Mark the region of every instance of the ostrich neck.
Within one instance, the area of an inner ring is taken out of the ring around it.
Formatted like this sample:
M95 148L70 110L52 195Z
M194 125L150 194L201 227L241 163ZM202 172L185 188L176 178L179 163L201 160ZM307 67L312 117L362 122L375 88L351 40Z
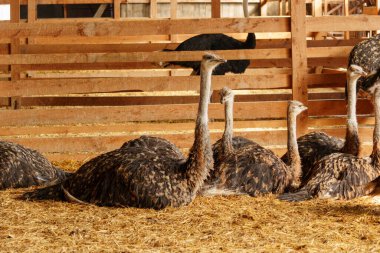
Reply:
M225 108L225 128L224 133L222 139L222 144L223 154L226 155L227 153L231 153L233 150L232 140L233 132L233 99L226 101Z
M375 112L375 125L373 135L373 147L372 154L371 156L376 166L380 166L380 94L379 87L375 92L374 98Z
M297 139L296 132L296 119L297 115L293 112L291 112L288 107L288 118L287 122L288 126L288 140L287 144L288 152L288 166L290 167L293 174L293 179L297 187L299 186L301 177L302 177L301 162L300 155L299 155Z
M358 132L358 127L356 111L357 96L356 91L356 87L357 81L359 77L349 78L348 89L348 95L347 118L347 124L345 142L344 146L342 149L343 153L351 154L357 156L359 155L360 147L360 142Z
M212 69L205 68L201 65L201 78L200 99L197 118L196 121L195 133L195 137L193 145L190 150L188 159L185 165L185 169L186 177L189 189L195 194L199 188L200 188L213 166L213 160L208 125L208 107L210 96L211 83L211 79Z

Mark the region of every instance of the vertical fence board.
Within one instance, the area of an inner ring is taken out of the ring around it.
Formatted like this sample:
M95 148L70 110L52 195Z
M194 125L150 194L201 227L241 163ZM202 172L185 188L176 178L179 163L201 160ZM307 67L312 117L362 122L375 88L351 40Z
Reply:
M305 25L306 21L306 5L305 0L293 0L291 6L291 26L292 48L292 85L293 99L304 103L307 107L308 103L308 94L306 78L307 74L307 54L306 33L306 29ZM298 133L302 135L307 132L308 120L308 116L307 111L299 117L297 126L299 130Z

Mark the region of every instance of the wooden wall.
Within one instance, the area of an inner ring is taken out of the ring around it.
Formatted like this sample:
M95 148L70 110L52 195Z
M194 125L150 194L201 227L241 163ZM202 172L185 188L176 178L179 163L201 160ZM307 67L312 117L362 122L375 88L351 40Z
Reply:
M251 59L251 65L243 75L213 76L213 102L210 106L212 140L219 139L223 131L223 107L218 102L218 89L227 86L237 90L235 109L235 134L250 138L282 154L286 147L286 100L294 98L308 104L309 109L299 122L299 132L322 130L336 136L344 136L344 130L346 108L343 93L346 73L335 69L346 67L348 53L359 40L306 40L306 36L320 32L374 30L380 30L380 16L331 17L304 17L304 1L297 1L292 4L293 15L289 17L219 18L207 19L125 19L117 16L113 19L36 20L32 5L35 1L29 0L30 7L29 17L26 22L18 20L17 10L13 9L11 22L0 22L0 99L0 135L2 139L13 141L40 150L53 160L68 159L85 159L120 146L126 141L144 134L159 136L172 141L185 151L192 144L194 123L198 99L199 77L189 76L190 70L177 68L161 69L155 63L161 61L180 60L199 60L204 52L159 52L165 48L174 48L183 40L198 33L225 33L244 40L247 32L256 32L259 39L255 50L215 51L227 59ZM371 147L373 117L368 116L372 111L372 106L367 100L359 99L358 109L361 134L367 153Z

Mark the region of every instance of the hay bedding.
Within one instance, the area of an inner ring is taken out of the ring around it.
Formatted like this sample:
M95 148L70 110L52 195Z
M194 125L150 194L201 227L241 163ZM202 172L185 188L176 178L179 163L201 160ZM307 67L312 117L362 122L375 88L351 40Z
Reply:
M9 190L0 192L0 252L135 252L139 251L150 252L204 252L213 251L240 252L244 251L255 252L287 252L291 251L310 252L352 251L357 252L380 252L380 206L374 205L363 199L345 202L341 201L326 201L316 200L300 203L287 203L276 200L274 196L255 198L244 196L218 197L211 198L198 197L191 205L177 209L171 208L159 211L130 208L108 208L59 202L27 202L14 199L24 190ZM72 162L64 164L66 169L71 166L78 164Z

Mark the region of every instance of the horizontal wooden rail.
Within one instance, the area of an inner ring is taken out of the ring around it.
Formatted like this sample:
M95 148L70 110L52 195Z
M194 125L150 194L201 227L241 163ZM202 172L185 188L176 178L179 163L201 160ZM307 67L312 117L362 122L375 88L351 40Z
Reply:
M31 125L78 124L102 123L113 122L117 123L133 121L145 121L186 120L191 120L195 118L197 109L197 104L179 104L175 105L145 105L102 107L88 107L44 108L35 109L1 110L0 117L8 120L0 122L0 126ZM234 117L237 119L259 119L270 118L275 119L286 117L286 113L287 101L273 101L271 102L246 102L236 103ZM312 100L309 103L309 116L319 116L346 115L346 105L344 100L328 100L324 101ZM214 119L224 119L222 104L210 104L210 117ZM372 106L370 102L366 100L360 100L358 104L358 114L368 114L372 112Z
M268 17L266 18L252 18L248 19L240 18L216 19L180 19L166 20L162 19L158 20L100 20L96 19L84 21L79 19L77 20L50 20L38 21L31 23L11 23L0 26L0 33L5 37L54 36L52 37L65 36L77 36L81 37L98 36L148 35L176 34L221 33L239 33L252 31L259 32L290 32L290 22L289 18L283 17Z
M15 81L0 81L0 97L23 96L50 95L61 95L77 93L93 93L123 91L174 91L199 90L199 77L193 76L173 76L171 77L139 77L117 78L83 78L35 80L30 79ZM213 76L213 89L217 90L225 86L228 86L233 89L283 89L290 88L290 74L276 74L274 75L239 75ZM345 83L345 74L309 74L307 77L308 86L312 87L338 85L343 86Z
M4 55L0 55L0 62L5 65L18 64L49 64L82 63L122 62L144 62L189 61L199 61L204 53L204 51L181 51L179 52L139 52L117 53L82 53L60 54L26 54ZM273 59L290 58L290 50L284 48L282 49L273 49L229 50L217 50L213 52L228 60L245 59L267 59ZM307 53L307 58L330 58L347 57L352 48L350 45L345 47L334 47L312 48L308 48Z

